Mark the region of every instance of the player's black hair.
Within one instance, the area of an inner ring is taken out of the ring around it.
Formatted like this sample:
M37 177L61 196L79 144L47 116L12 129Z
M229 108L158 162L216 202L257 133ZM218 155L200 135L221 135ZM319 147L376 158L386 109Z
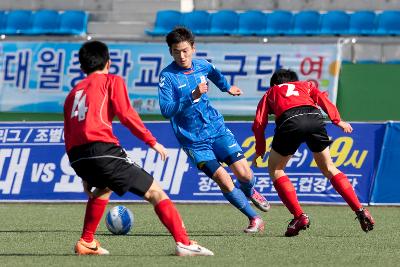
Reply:
M174 28L174 30L173 30L167 34L166 39L168 45L170 49L172 45L175 44L182 42L187 42L192 46L194 45L195 37L192 32L188 29L184 27L179 26L179 27Z
M270 86L273 87L271 86L282 84L288 82L293 82L298 81L298 77L296 72L292 70L288 69L280 69L276 71L275 71L270 80Z
M109 60L109 51L107 45L99 41L89 41L84 43L81 47L79 51L79 61L81 65L81 68L84 73L89 74L95 71L99 70L103 70Z

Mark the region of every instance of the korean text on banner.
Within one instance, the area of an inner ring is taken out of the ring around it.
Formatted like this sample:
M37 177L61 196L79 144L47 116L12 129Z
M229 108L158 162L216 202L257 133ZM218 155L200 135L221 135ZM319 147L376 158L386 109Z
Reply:
M292 69L298 72L300 80L310 80L317 84L322 91L328 91L331 101L336 103L336 96L341 46L334 44L234 44L218 43L214 44L198 43L196 57L206 59L220 69L230 83L238 86L245 92L240 98L232 97L219 91L215 86L211 86L208 94L214 106L224 114L243 115L253 115L259 99L268 88L271 75L274 71L283 67ZM43 112L62 112L62 107L66 95L84 76L80 69L78 58L80 43L50 42L0 42L0 50L3 58L0 62L0 111ZM167 46L162 43L117 43L109 42L111 63L110 73L121 75L127 84L132 104L140 114L160 114L157 91L160 71L172 61Z
M0 201L81 201L86 200L81 181L70 166L64 147L63 123L0 123ZM160 123L154 122L145 124L169 151L169 158L165 162L149 147L131 135L125 127L118 123L114 124L115 133L132 160L155 177L173 200L185 202L226 202L216 183L191 164L187 156L177 143L169 123ZM354 134L350 135L343 134L340 129L331 124L328 125L328 130L333 140L331 151L334 163L347 175L363 203L368 203L373 176L379 160L385 125L354 123ZM342 198L333 189L327 178L323 177L312 158L312 153L303 144L288 163L286 171L294 184L301 202L318 203L344 203ZM262 168L252 168L256 178L256 188L273 202L279 201L267 171L267 160L275 123L271 123L267 129L267 155L261 163ZM250 164L255 152L254 139L251 129L251 123L226 123L236 136ZM112 201L142 201L132 194L128 193L121 198L113 194Z

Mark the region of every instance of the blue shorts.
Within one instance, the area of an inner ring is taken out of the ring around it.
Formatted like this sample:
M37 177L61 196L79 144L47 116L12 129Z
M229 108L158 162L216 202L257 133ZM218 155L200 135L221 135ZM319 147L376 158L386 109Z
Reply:
M220 162L224 162L231 155L238 152L243 154L242 150L236 139L230 130L227 128L224 134L213 138L209 138L201 142L197 142L183 148L186 153L191 160L197 167L199 163L212 160L216 160Z

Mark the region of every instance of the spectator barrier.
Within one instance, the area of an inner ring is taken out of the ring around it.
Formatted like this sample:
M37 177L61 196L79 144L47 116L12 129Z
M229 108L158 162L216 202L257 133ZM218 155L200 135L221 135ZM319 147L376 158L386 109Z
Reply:
M311 80L317 84L322 91L328 91L331 100L335 103L338 76L337 65L340 54L340 46L336 44L249 44L197 43L195 57L206 59L219 68L231 84L235 84L243 89L244 93L240 98L234 97L220 91L211 83L208 95L219 110L224 114L245 115L253 115L259 100L269 86L269 79L275 70L283 67L292 69L298 72L300 79ZM7 112L62 112L65 96L84 76L80 69L78 58L78 53L81 43L15 42L0 42L0 49L3 58L0 62L0 111ZM139 113L159 114L158 95L157 91L160 71L174 60L169 53L167 45L163 43L125 43L109 42L111 62L110 72L121 76L125 79L133 106L137 109Z
M83 192L80 178L76 176L68 161L63 142L63 124L58 121L48 123L0 123L0 201L23 201L27 202L48 201L83 201L87 198ZM351 135L345 134L336 126L328 124L328 132L334 142L330 148L335 165L348 176L360 199L364 203L400 205L400 197L398 191L400 167L398 163L400 131L400 123L353 123L354 131ZM173 200L180 202L225 202L217 185L190 163L188 158L176 141L169 123L161 122L145 123L158 139L169 151L169 157L165 163L157 156L156 152L131 135L127 128L118 123L114 123L116 134L132 160L141 166L155 177ZM298 192L299 200L304 203L344 204L343 199L336 193L327 179L321 174L312 158L312 153L303 144L288 163L287 172ZM261 163L262 168L252 168L256 178L256 188L272 202L280 202L267 171L267 159L275 126L272 122L268 127L266 135L267 152L266 157ZM226 123L235 135L246 157L250 163L255 153L254 140L250 122ZM122 197L112 195L112 201L141 201L130 193Z
M378 205L398 205L400 201L400 193L399 195L400 182L400 123L396 122L387 122L386 128L378 167L376 171L375 180L372 192L371 204Z

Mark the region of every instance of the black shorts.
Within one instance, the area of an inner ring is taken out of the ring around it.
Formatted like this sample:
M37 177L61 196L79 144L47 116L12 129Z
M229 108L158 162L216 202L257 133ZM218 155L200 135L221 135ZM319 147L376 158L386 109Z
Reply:
M272 143L272 147L275 151L284 156L293 155L296 151L302 142L306 142L309 148L313 152L321 152L332 143L326 132L324 119L319 109L311 106L301 106L285 111L279 118L276 123L276 127L274 137Z
M129 191L142 197L148 190L153 182L154 178L139 166L131 161L122 147L115 144L99 142L95 142L72 148L68 153L68 156L72 167L75 171L77 175L87 182L91 187L104 188L108 187L110 189L120 196Z

